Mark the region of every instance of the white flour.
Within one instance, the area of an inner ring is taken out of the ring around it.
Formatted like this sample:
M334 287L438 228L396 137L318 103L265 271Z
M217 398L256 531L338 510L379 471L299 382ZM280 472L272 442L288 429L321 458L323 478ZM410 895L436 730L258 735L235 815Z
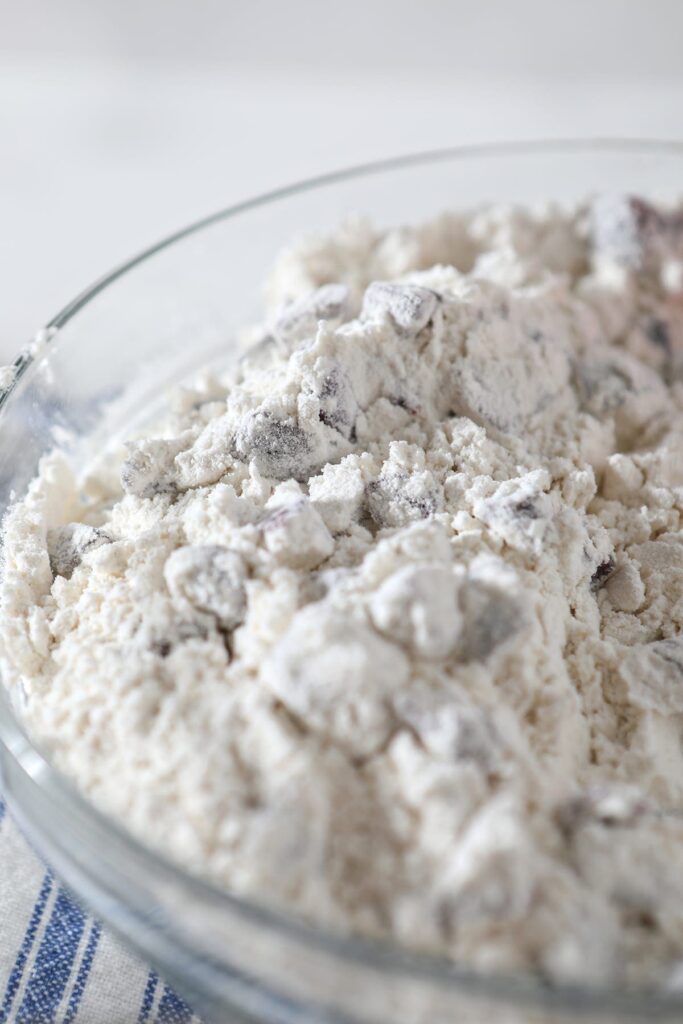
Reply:
M575 211L495 209L380 234L358 221L329 239L309 238L284 254L268 287L272 313L235 386L208 379L174 397L165 426L127 451L121 472L95 468L83 486L62 457L53 456L6 521L2 632L4 666L34 734L96 803L192 870L241 893L296 910L329 926L383 936L489 970L530 970L547 977L606 983L625 979L667 983L683 956L683 216L623 199Z

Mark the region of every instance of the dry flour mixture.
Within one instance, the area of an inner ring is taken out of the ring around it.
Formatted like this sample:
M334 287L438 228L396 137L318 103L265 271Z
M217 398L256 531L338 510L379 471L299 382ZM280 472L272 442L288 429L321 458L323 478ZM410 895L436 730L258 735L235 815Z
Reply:
M53 454L6 520L1 633L4 668L34 735L83 791L147 842L203 876L242 894L296 911L328 927L380 936L490 971L531 971L550 979L672 984L683 958L683 213L627 197L591 202L576 210L494 208L383 233L356 221L329 238L308 237L283 254L267 289L271 312L232 381L205 376L170 400L166 421L77 480L65 458Z

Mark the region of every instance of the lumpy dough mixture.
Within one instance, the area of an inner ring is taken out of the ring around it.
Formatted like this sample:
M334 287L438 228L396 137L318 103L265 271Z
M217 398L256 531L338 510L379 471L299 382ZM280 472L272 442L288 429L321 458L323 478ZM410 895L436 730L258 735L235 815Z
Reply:
M6 520L2 629L3 666L34 736L89 797L157 849L230 890L297 912L328 927L387 938L488 971L530 971L552 980L672 985L683 958L683 211L616 196L569 209L491 208L386 232L354 220L331 237L306 237L282 254L267 288L269 314L231 378L205 375L170 399L165 420L77 480L65 457L53 454Z

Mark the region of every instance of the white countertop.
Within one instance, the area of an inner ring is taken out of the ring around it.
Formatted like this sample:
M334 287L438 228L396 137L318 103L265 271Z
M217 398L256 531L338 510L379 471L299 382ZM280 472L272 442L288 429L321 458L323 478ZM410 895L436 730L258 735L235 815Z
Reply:
M509 74L502 78L428 70L403 74L392 68L373 75L362 69L344 74L339 67L273 71L203 64L106 59L12 57L0 63L0 361L7 361L26 339L80 290L117 263L171 231L203 215L254 194L322 171L399 153L484 140L587 135L682 137L683 77L569 76Z

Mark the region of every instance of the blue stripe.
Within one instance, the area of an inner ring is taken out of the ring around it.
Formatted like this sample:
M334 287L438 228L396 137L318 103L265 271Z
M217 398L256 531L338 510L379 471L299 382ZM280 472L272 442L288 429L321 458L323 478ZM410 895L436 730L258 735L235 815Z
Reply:
M167 986L165 986L163 995L159 1005L157 1020L157 1024L190 1024L193 1014L189 1007Z
M0 1009L0 1024L4 1024L8 1019L15 995L20 986L24 970L32 949L44 910L53 885L53 878L49 870L45 876L24 937L9 978L2 1005Z
M5 816L6 806L4 801L0 799L0 824Z
M60 886L49 922L44 934L28 981L22 1002L13 1024L41 1024L53 1021L72 972L75 959L85 927L85 913Z
M153 1004L158 981L158 977L155 971L150 971L144 991L142 1003L137 1021L137 1024L145 1024L149 1019Z
M83 955L75 983L70 998L63 1024L72 1024L78 1011L95 955L101 933L101 927L99 922L93 922L85 951Z

